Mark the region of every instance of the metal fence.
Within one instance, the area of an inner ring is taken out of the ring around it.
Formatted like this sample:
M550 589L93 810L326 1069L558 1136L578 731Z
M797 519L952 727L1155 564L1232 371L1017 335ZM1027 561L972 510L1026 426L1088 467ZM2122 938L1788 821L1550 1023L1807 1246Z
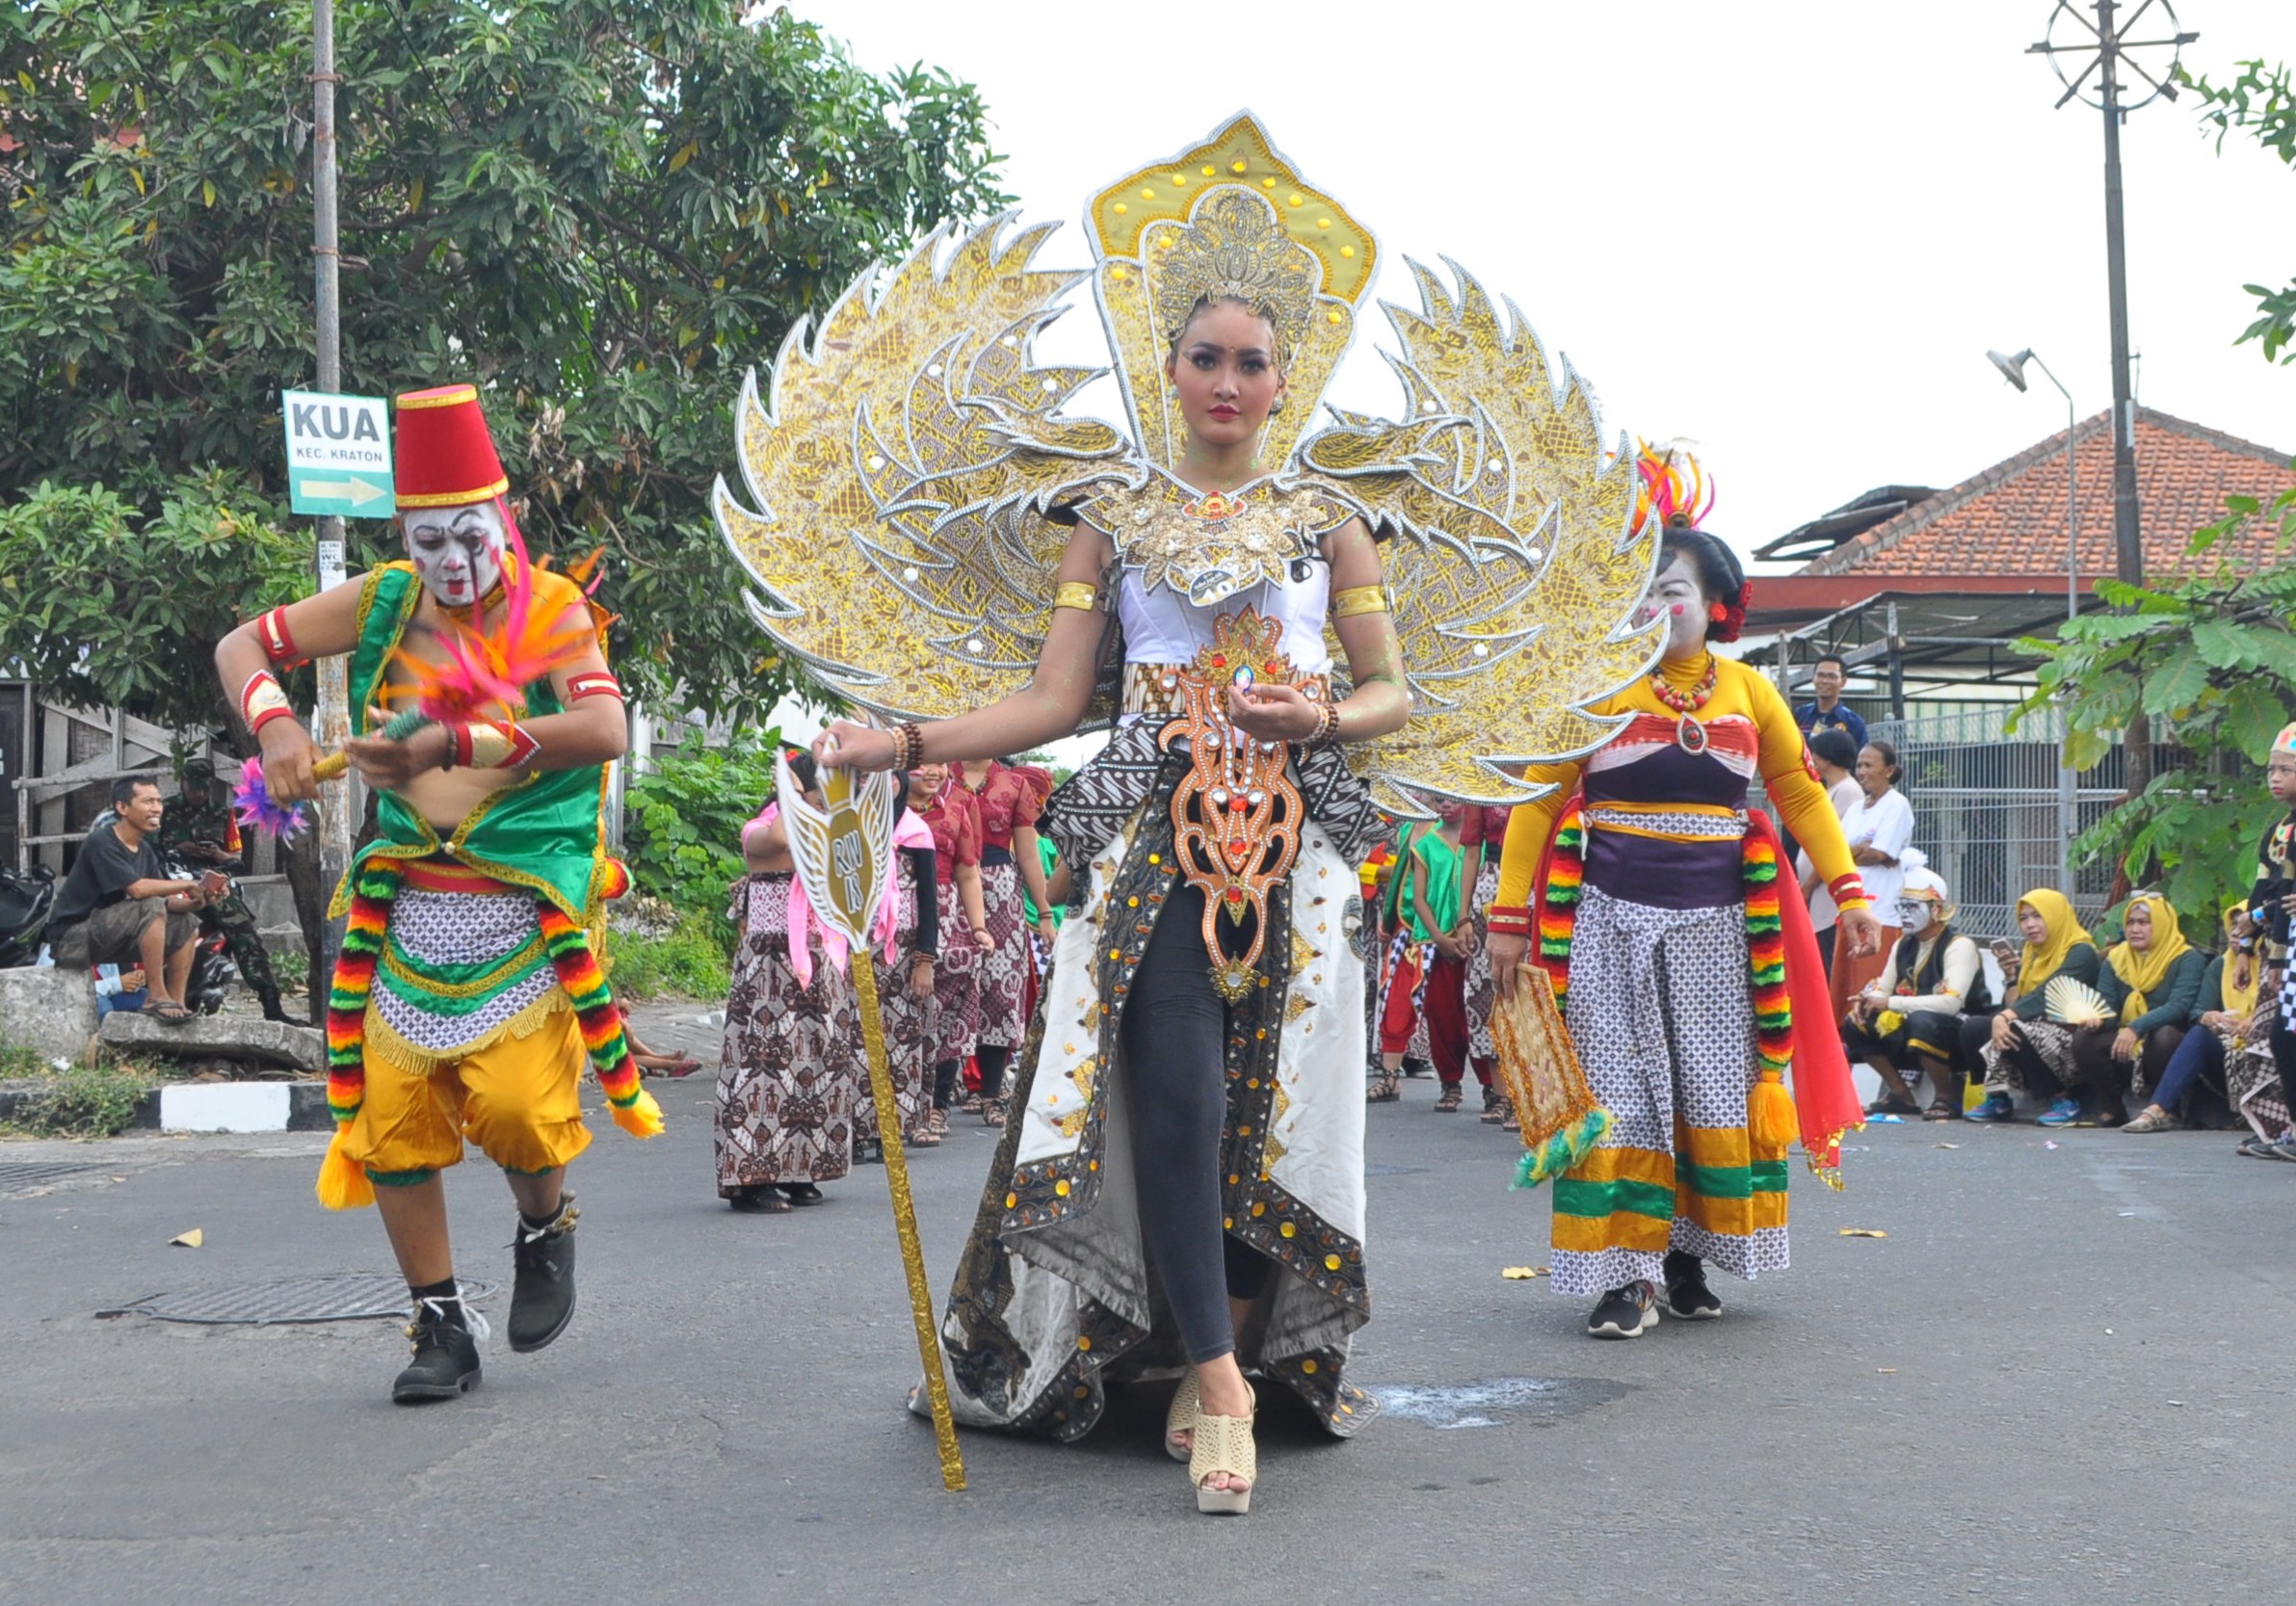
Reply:
M1869 734L1892 742L1904 767L1902 788L1915 814L1913 845L1923 851L1959 904L1963 928L1981 936L2010 934L2016 901L2030 888L2050 887L2067 893L2085 922L2103 913L2114 878L2107 860L2072 864L2061 818L2058 733L2053 713L2025 717L2013 734L2005 729L2010 710L1977 707L1941 715L1874 722ZM2116 746L2100 764L2076 776L2072 803L2076 835L2098 822L2123 795L2123 754Z

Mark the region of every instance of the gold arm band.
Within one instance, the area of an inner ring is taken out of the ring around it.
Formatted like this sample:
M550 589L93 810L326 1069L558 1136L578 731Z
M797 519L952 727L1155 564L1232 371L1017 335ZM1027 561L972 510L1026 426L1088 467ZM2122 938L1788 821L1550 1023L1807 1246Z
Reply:
M1054 609L1071 609L1079 611L1098 611L1098 589L1095 584L1080 582L1064 582L1057 589L1052 605Z
M1366 614L1390 612L1390 605L1384 586L1369 585L1340 590L1333 594L1332 605L1333 618L1341 619Z

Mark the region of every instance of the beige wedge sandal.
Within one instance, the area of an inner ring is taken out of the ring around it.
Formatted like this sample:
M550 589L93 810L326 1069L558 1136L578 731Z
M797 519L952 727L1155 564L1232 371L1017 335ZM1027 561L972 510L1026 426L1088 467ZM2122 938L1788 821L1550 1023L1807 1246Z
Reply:
M1191 1461L1192 1449L1174 1442L1173 1435L1179 1433L1194 1433L1200 1409L1199 1388L1196 1371L1191 1367L1184 1373L1168 1411L1164 1441L1167 1454L1175 1461L1184 1462Z
M1200 1513L1211 1514L1247 1514L1257 1479L1254 1426L1256 1414L1256 1396L1254 1392L1252 1412L1243 1416L1220 1416L1200 1411L1195 1419L1189 1474ZM1249 1486L1242 1490L1206 1488L1203 1481L1216 1473L1243 1479Z

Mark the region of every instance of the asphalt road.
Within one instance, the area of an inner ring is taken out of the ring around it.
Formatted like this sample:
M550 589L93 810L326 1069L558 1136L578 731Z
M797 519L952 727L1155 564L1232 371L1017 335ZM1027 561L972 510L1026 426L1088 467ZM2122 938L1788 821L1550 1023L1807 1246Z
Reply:
M1718 1279L1727 1318L1610 1345L1584 1338L1579 1305L1501 1269L1545 1263L1546 1195L1506 1192L1512 1140L1465 1116L1436 1116L1428 1081L1371 1114L1373 1322L1359 1339L1352 1375L1388 1400L1387 1418L1340 1446L1276 1408L1262 1416L1260 1493L1248 1519L1201 1519L1157 1442L1162 1394L1133 1396L1081 1447L966 1435L969 1490L942 1492L929 1428L901 1409L917 1366L881 1169L832 1187L826 1206L772 1218L731 1215L711 1191L705 1075L665 1097L673 1131L642 1146L605 1126L574 1174L583 1204L580 1313L566 1338L538 1356L489 1349L484 1387L458 1404L402 1410L385 1398L405 1347L391 1323L202 1328L92 1314L134 1295L390 1265L375 1217L319 1212L309 1191L321 1140L304 1136L0 1145L0 1161L94 1164L36 1197L0 1199L0 1600L33 1602L1115 1602L1233 1599L1262 1602L2132 1602L2279 1597L2296 1477L2281 1437L2296 1293L2286 1250L2296 1168L2234 1158L2230 1135L1880 1126L1852 1141L1846 1195L1796 1177L1794 1271L1752 1286ZM992 1145L967 1124L913 1170L935 1287L944 1287ZM508 1280L509 1204L500 1184L476 1164L452 1177L463 1275Z

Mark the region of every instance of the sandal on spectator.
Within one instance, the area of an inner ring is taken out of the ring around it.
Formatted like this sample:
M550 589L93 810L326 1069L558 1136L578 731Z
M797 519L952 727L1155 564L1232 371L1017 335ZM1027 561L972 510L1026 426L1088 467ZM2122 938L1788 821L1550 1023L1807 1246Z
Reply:
M1912 1101L1894 1093L1887 1093L1865 1109L1864 1114L1869 1117L1891 1115L1902 1117L1922 1115L1919 1107Z
M2147 1134L2177 1129L2181 1124L2173 1114L2157 1106L2148 1105L2138 1116L2122 1123L2121 1130L2132 1133Z
M1962 1119L1962 1113L1953 1100L1941 1095L1932 1101L1923 1115L1925 1120L1934 1122L1954 1120Z

